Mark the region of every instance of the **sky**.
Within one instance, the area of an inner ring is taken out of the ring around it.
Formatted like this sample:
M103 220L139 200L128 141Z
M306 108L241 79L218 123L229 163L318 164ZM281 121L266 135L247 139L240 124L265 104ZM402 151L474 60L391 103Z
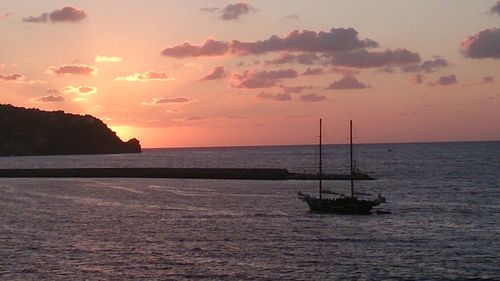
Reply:
M348 139L348 121L353 120L355 128L355 141L361 143L378 143L500 140L500 0L393 0L237 1L188 1L148 0L64 1L0 0L0 103L45 110L59 110L79 114L90 114L102 120L123 139L138 138L144 148L306 144L317 142L318 120L323 118L324 143L346 143Z

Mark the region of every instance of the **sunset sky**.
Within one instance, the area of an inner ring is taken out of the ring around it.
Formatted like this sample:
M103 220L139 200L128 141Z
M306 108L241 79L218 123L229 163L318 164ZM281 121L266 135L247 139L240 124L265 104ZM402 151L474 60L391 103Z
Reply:
M356 141L365 143L431 141L500 140L500 0L426 0L410 1L394 0L234 1L145 1L111 0L102 1L2 0L0 4L0 103L46 110L63 110L71 113L90 114L101 119L124 139L138 137L143 147L166 147L297 144L316 143L318 119L324 119L325 143L343 143L347 142L348 120L353 119L356 129Z

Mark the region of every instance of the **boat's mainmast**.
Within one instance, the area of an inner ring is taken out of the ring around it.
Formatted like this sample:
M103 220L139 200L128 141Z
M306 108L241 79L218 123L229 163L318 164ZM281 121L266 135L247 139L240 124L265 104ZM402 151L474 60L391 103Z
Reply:
M351 170L350 174L351 192L351 197L354 197L354 174L353 155L353 151L352 132L352 120L350 120L350 172Z
M319 134L319 176L319 198L322 199L322 119L320 119Z

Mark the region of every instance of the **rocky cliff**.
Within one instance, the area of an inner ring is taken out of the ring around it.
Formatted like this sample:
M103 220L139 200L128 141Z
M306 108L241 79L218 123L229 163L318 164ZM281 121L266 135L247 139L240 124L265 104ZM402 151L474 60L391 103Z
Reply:
M100 120L90 115L81 115L69 114L62 111L47 112L36 109L29 109L17 107L10 105L0 105L0 156L43 155L88 154L141 153L140 142L136 138L124 142Z

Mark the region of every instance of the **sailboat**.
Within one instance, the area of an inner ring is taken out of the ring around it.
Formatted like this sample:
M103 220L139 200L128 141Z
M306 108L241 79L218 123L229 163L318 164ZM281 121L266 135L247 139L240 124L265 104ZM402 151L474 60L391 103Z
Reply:
M311 211L316 212L346 214L370 214L373 207L385 202L385 198L379 194L377 198L372 200L366 200L358 199L354 190L354 175L356 171L353 160L352 124L352 119L350 122L350 172L351 176L350 183L350 196L326 190L323 190L322 183L322 119L320 119L319 152L319 197L312 196L299 191L298 196L299 198L307 203ZM327 195L333 195L333 197L325 196Z

